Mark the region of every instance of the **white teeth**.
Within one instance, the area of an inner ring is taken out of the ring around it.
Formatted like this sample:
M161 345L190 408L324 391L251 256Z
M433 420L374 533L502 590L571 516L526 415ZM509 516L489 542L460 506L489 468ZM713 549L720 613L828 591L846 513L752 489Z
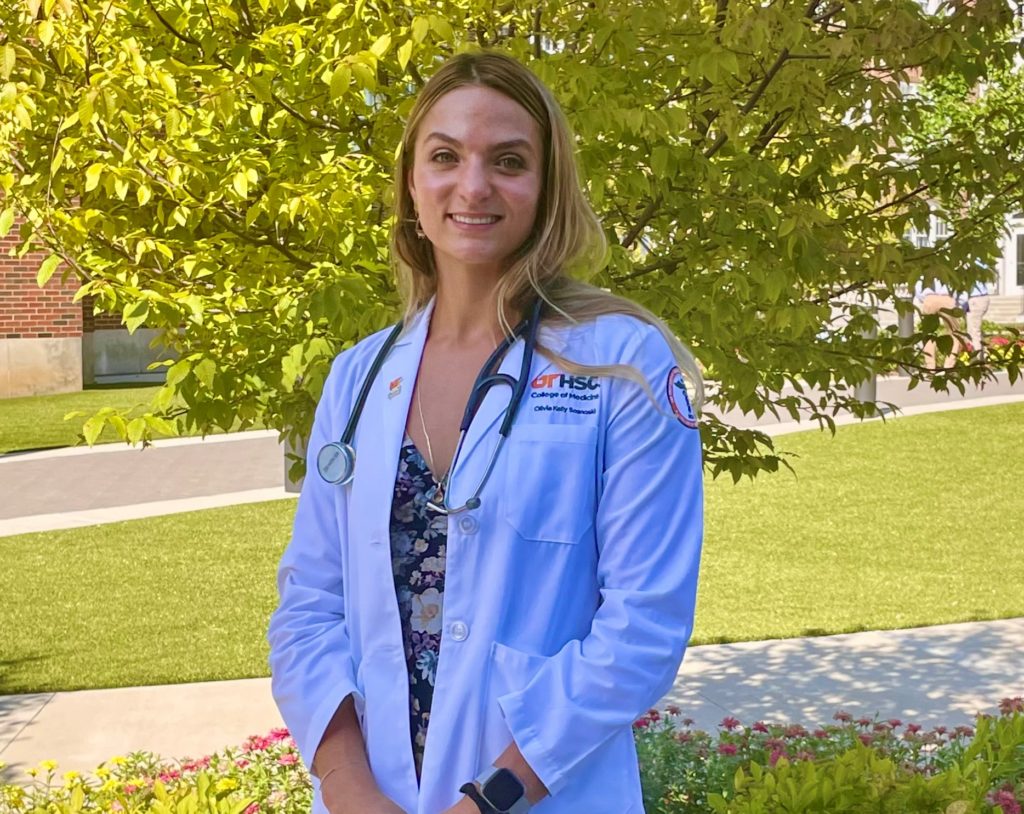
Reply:
M471 217L453 214L451 217L457 222L474 225L482 225L497 222L498 218L497 216L475 217Z

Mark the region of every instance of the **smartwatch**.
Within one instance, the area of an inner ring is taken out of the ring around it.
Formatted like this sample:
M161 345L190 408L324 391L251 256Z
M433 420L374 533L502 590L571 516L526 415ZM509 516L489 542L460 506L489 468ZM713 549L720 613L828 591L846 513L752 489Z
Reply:
M524 785L509 769L490 766L479 775L474 784L466 784L461 790L473 799L483 814L525 814L531 807L526 797ZM472 789L476 794L468 792L467 788Z

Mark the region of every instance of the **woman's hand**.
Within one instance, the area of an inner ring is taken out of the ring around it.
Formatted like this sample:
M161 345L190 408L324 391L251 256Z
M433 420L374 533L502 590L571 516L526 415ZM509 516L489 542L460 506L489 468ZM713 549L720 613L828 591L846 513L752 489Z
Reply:
M332 814L406 814L406 812L380 791L374 791L362 794L353 794L351 789L340 783L333 783L329 777L328 782L321 787L321 793L326 808Z

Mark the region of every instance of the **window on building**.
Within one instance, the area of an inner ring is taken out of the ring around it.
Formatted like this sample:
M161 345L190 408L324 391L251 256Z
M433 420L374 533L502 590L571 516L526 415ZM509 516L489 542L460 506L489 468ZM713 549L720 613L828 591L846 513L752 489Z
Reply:
M1018 233L1016 237L1016 256L1017 286L1024 286L1024 234Z

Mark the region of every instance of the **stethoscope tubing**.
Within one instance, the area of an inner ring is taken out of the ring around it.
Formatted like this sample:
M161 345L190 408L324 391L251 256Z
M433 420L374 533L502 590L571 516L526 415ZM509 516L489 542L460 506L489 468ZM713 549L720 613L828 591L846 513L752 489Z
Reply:
M473 387L462 418L458 443L448 472L442 480L442 501L433 507L448 514L479 506L479 496L493 469L498 453L509 434L526 391L535 348L542 301L538 298L528 319L519 324L510 336L506 337L492 353L484 364ZM465 506L457 509L448 506L447 489L451 473L458 461L466 435L479 408L490 389L499 384L508 385L512 391L512 396L506 409L500 429L498 442L489 460L482 480ZM319 451L317 459L319 474L328 483L344 485L350 482L354 474L356 454L352 442L370 391L387 357L404 329L404 322L395 325L377 354L363 382L340 440L326 445ZM518 381L508 375L493 372L507 351L526 332L524 352Z

